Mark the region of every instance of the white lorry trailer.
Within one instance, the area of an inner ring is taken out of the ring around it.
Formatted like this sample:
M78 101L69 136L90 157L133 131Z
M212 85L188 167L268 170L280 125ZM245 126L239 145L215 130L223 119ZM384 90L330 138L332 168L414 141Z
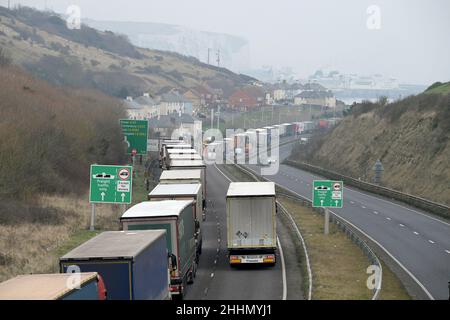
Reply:
M206 200L207 196L206 177L206 165L204 161L202 160L169 160L168 170L181 170L200 169L201 171L201 182L203 189L203 196Z
M277 245L276 226L276 203L275 186L273 182L231 182L226 196L227 212L227 245L229 256L229 262L232 266L251 263L257 263L271 265L275 265L276 261L276 249Z

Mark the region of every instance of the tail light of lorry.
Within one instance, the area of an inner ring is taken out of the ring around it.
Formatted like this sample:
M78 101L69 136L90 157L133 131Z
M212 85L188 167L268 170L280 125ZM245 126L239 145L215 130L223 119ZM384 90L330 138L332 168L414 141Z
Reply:
M241 263L241 259L237 256L230 256L230 263L232 264L237 263Z
M98 299L101 300L106 300L107 298L107 292L105 284L101 276L98 273L98 279L97 283L98 291Z
M275 255L269 255L265 257L264 256L263 263L274 263L275 261Z
M169 289L171 293L177 293L181 292L182 288L182 286L180 285L170 285Z

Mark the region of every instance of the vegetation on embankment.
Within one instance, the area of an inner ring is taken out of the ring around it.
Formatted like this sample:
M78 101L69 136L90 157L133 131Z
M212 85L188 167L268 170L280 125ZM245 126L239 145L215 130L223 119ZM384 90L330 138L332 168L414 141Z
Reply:
M291 159L309 163L366 181L372 182L374 174L373 166L378 158L384 166L382 185L407 193L423 197L441 203L450 204L450 120L450 94L423 94L413 96L389 104L383 98L376 103L366 102L353 106L337 127L322 135L314 137L309 144L296 147Z
M355 244L334 224L330 223L330 233L326 236L323 231L324 223L324 217L310 208L304 207L295 201L282 197L278 198L291 215L302 233L307 247L313 276L313 283L312 300L370 300L374 294L373 290L367 287L369 261L360 248ZM387 300L411 300L406 290L397 277L383 263L382 286L379 298Z
M98 205L96 209L96 231L92 232L87 230L89 223L91 208L86 196L80 197L76 195L41 195L31 204L20 203L11 204L0 203L0 283L19 274L38 273L59 273L58 262L60 257L75 247L104 230L119 230L119 218L122 212L120 206L106 205ZM7 217L3 216L6 212Z
M92 237L96 233L86 231L89 225L90 207L87 194L89 181L90 163L108 164L125 163L125 148L118 120L126 115L120 101L93 90L78 90L62 87L54 87L44 81L36 79L17 67L9 65L11 61L4 51L0 50L0 250L0 282L18 274L33 273L58 272L57 264L59 256L69 249ZM118 230L119 207L107 206L97 206L96 228L100 230Z
M426 89L424 93L429 94L450 94L450 81L445 83L437 82L433 84L429 87Z
M60 87L53 87L44 81L38 80L14 66L2 66L0 70L0 121L0 199L31 199L38 193L62 193L71 192L81 194L86 192L88 186L89 166L93 163L111 164L125 162L125 148L118 120L126 115L120 101L91 90L78 90Z

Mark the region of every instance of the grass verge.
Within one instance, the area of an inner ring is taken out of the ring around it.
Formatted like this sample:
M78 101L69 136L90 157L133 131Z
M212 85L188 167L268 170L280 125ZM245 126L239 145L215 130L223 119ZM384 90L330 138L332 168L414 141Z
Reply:
M279 197L279 199L292 216L301 231L307 246L313 275L313 291L312 298L319 300L325 299L336 300L334 299L345 300L372 299L373 291L368 289L366 284L369 274L365 273L370 262L360 248L333 224L330 224L330 233L327 237L323 233L323 219L322 215L289 199ZM393 272L381 261L383 270L382 289L379 296L379 300L407 300L411 299L403 285ZM250 176L237 169L235 166L221 165L219 169L236 181L255 181ZM307 273L304 269L304 279L307 279ZM305 287L304 293L309 289ZM300 257L303 262L305 257Z
M42 220L37 219L33 220L15 221L10 222L6 221L0 225L0 282L20 274L41 273L51 273L59 271L58 264L59 257L103 230L119 230L118 219L122 212L120 207L115 205L96 205L96 232L88 232L91 210L87 195L81 198L69 195L67 196L41 196L35 207L39 209L29 214L45 214L45 212L51 212L50 218ZM7 211L1 213L8 215Z
M302 233L308 250L313 276L313 287L312 298L318 300L336 300L366 300L372 298L373 292L367 288L366 284L369 274L365 273L370 263L360 248L333 224L330 224L330 234L327 236L323 234L323 227L324 221L322 215L289 199L278 197L292 216ZM383 264L383 277L381 293L379 299L392 300L405 300L410 298L402 284L387 266Z

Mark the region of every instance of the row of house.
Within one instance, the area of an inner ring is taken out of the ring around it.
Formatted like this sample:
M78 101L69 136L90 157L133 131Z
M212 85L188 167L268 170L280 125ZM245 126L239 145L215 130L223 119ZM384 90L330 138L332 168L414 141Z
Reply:
M125 106L131 119L148 119L177 114L179 115L183 114L192 115L200 110L214 108L220 105L223 108L229 108L241 110L245 110L264 105L265 103L265 91L260 87L252 85L248 85L234 90L228 98L224 98L222 90L210 90L200 87L189 89L181 94L175 89L169 91L157 97L153 97L149 93L145 93L141 96L136 98L128 97L125 100Z
M210 89L200 86L189 89L182 93L177 90L172 89L156 97L146 93L137 98L127 97L125 103L130 119L149 119L175 115L181 116L183 114L192 116L201 110L207 110L218 107L241 111L245 111L266 105L284 104L299 105L314 105L332 108L336 107L336 99L331 91L327 90L318 83L310 83L302 84L297 82L292 84L283 82L273 85L264 85L250 84L233 90L229 90L229 94L225 98L223 91L219 89Z
M137 120L156 118L163 116L178 115L184 114L191 115L193 114L193 106L192 101L175 91L170 91L157 98L153 97L148 93L145 93L141 96L134 99L133 97L127 97L125 100L125 107L127 110L129 118Z
M303 105L317 105L332 108L336 107L336 99L331 91L317 83L309 83L303 84L296 82L291 84L284 81L280 83L275 84L268 88L268 92L266 94L266 102L268 105L279 104L292 104L300 106Z

